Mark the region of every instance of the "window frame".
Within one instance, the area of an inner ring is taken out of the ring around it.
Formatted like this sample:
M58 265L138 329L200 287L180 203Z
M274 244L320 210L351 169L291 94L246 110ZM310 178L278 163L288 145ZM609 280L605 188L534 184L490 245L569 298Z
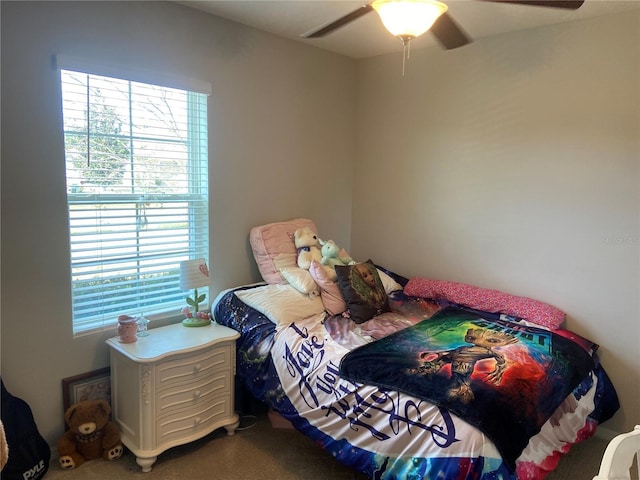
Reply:
M202 257L209 258L209 208L208 136L207 99L200 98L197 107L205 110L193 114L193 94L203 94L208 97L212 92L209 84L185 77L158 74L138 69L129 69L117 66L58 55L55 63L60 72L60 90L62 98L62 70L119 79L128 82L146 83L159 87L175 88L187 91L188 117L198 117L198 125L204 138L194 138L192 129L188 128L187 151L187 164L189 169L196 167L197 171L188 173L188 192L153 195L141 195L135 192L119 194L73 193L67 190L67 203L69 215L69 249L71 273L71 299L73 332L75 336L82 335L111 328L117 325L117 316L110 312L107 319L103 306L97 320L80 319L76 317L75 294L74 275L73 248L72 216L74 208L78 205L100 203L101 197L125 205L147 204L163 197L165 203L187 203L186 212L189 244L173 267L164 270L178 289L179 281L179 260ZM142 310L120 312L124 314L143 314L152 321L161 318L177 317L180 311L180 305L185 306L184 298L189 292L180 292L180 296L170 303L168 308L162 306L162 299L152 301L158 306L146 305L141 306ZM195 242L192 226L192 219L195 214L194 209L201 210L205 208L205 220L200 222L200 231L197 235L205 239L197 241L204 246L196 250L191 246ZM67 147L65 142L65 180L69 175L66 162ZM130 131L125 137L132 140ZM63 126L63 134L66 138L67 132ZM192 118L186 122L191 126ZM64 123L64 109L61 110ZM192 158L200 159L193 163ZM136 283L141 284L140 276ZM142 257L134 256L138 261ZM200 201L193 202L194 197Z

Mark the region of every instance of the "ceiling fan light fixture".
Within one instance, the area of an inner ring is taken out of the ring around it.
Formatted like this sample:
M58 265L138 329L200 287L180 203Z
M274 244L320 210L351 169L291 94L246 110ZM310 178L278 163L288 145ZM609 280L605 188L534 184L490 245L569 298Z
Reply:
M372 2L372 6L378 13L386 29L395 36L399 37L404 40L418 37L427 31L440 16L445 13L448 7L443 3L433 0L376 0Z

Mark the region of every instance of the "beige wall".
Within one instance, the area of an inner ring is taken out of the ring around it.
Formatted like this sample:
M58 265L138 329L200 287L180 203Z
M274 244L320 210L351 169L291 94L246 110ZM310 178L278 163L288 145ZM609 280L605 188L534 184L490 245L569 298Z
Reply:
M543 300L567 311L567 327L601 344L601 358L620 395L623 408L605 427L615 431L629 430L640 421L640 80L640 13L630 13L483 39L455 51L432 49L412 52L405 77L401 76L401 55L390 55L362 61L358 63L358 134L352 226L352 256L372 259L404 274L459 281Z
M30 403L41 431L51 443L63 433L61 379L108 365L108 352L104 340L115 332L72 339L70 320L69 254L58 73L51 67L52 55L59 53L160 71L177 72L212 84L213 93L209 101L211 265L214 291L260 278L248 248L248 230L254 225L301 216L312 217L320 227L348 248L350 237L352 167L355 121L355 62L340 56L279 39L175 4L148 2L75 2L1 3L2 67L2 223L1 374L9 390Z

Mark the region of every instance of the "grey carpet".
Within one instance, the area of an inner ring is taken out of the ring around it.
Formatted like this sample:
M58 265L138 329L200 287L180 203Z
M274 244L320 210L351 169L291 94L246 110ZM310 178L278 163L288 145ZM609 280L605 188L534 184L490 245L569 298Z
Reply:
M61 470L54 459L45 480L121 480L135 478L150 480L251 480L255 479L272 480L363 480L367 478L341 465L312 441L297 431L272 427L266 415L259 415L255 421L248 417L242 417L241 428L234 436L227 436L225 430L220 429L202 439L187 445L172 448L160 455L151 472L143 474L135 462L135 457L129 452L119 459L111 462L99 459L88 462L73 470ZM598 438L592 438L572 448L569 454L561 460L557 470L548 476L547 480L590 480L597 474L602 456L608 442ZM637 479L637 475L631 477Z

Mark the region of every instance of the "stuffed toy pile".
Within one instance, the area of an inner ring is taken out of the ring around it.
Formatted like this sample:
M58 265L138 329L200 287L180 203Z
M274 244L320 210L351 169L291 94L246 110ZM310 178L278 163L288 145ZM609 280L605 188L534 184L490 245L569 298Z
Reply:
M296 229L292 237L296 249L295 266L284 265L277 268L284 280L300 292L308 295L313 299L320 294L320 289L310 272L311 267L314 261L325 271L328 278L334 283L337 279L335 265L347 265L355 263L351 257L332 240L324 241L309 227L301 227Z

